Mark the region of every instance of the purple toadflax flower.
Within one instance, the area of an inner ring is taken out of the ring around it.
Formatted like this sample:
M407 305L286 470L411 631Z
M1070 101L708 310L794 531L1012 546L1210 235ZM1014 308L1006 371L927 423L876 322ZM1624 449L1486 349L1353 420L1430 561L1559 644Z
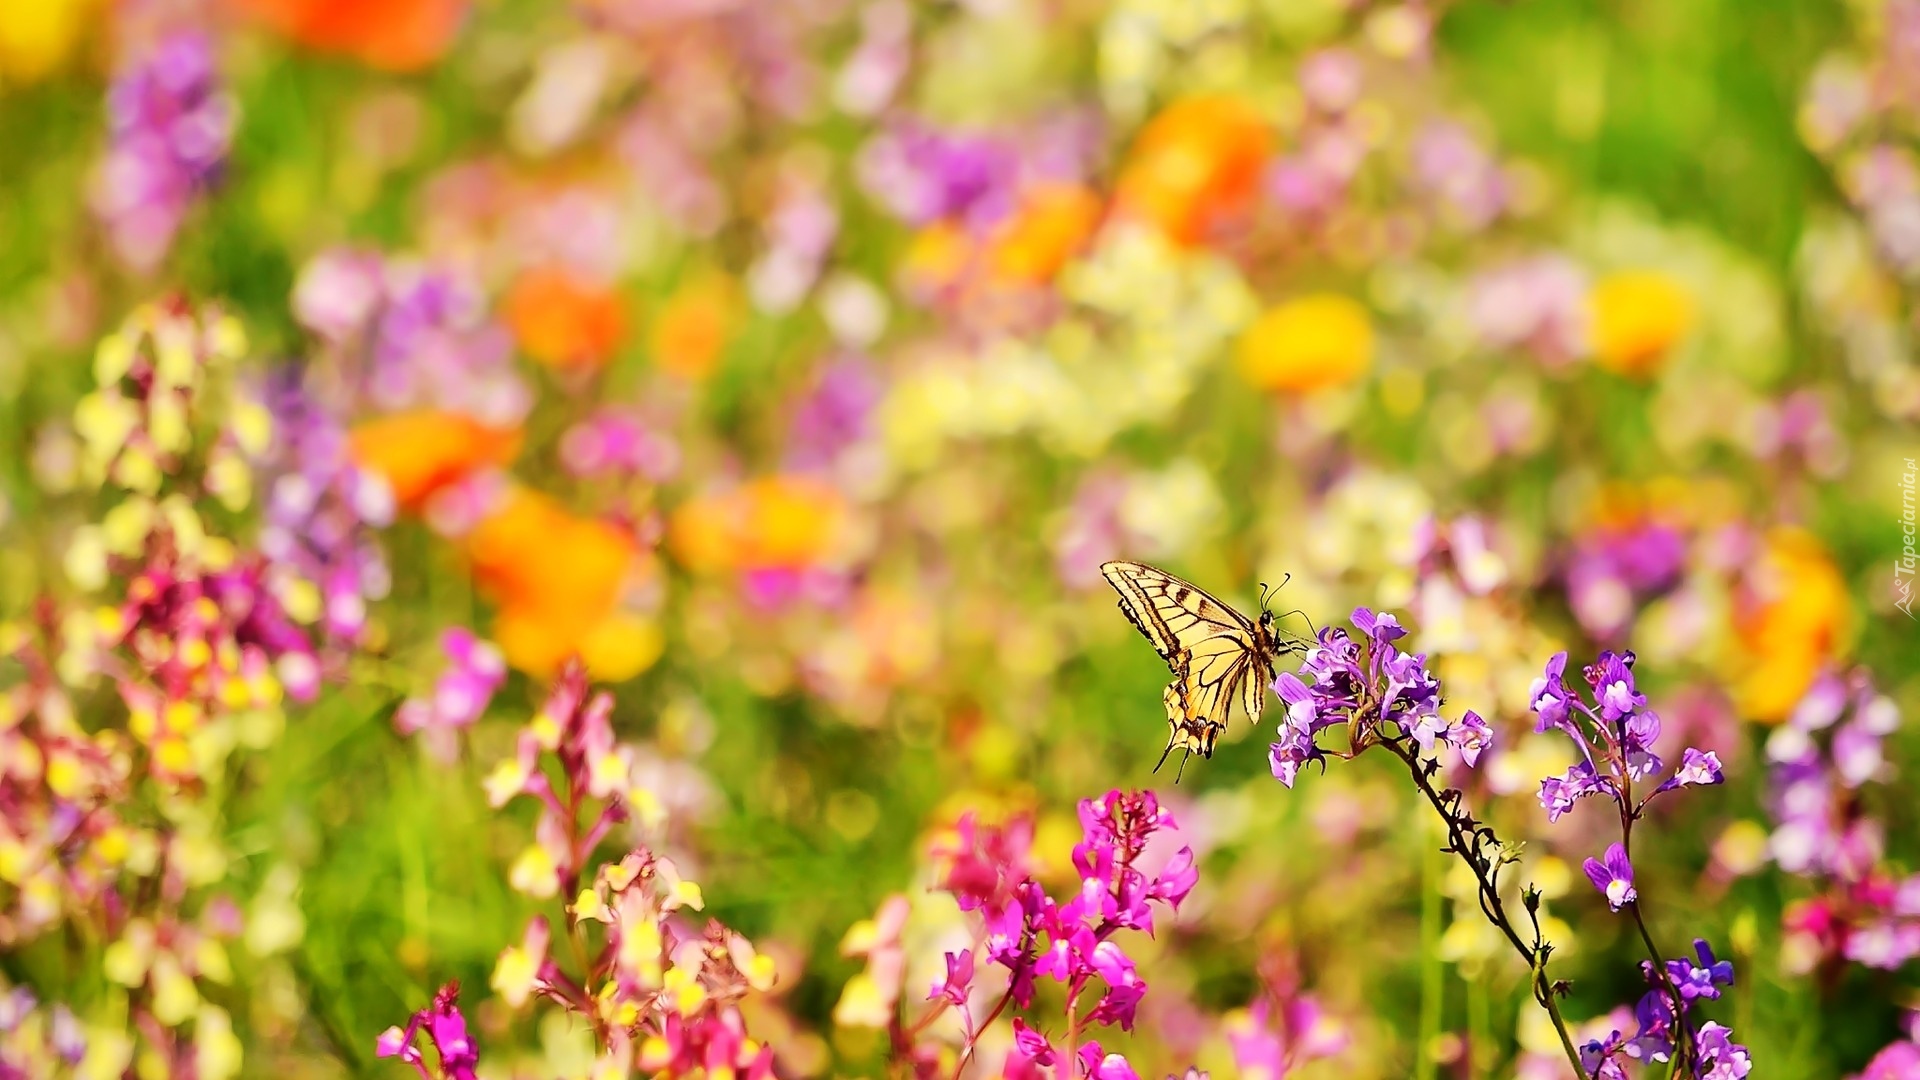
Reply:
M1403 653L1393 644L1407 633L1394 615L1359 607L1353 612L1352 623L1365 637L1357 643L1343 628L1324 628L1304 656L1299 675L1281 672L1272 687L1286 709L1277 741L1270 746L1269 765L1275 777L1291 788L1305 765L1327 762L1327 751L1318 743L1321 735L1336 726L1347 726L1348 749L1339 755L1348 758L1374 744L1409 739L1424 754L1431 754L1436 741L1454 748L1471 768L1493 743L1493 731L1477 713L1468 710L1459 720L1449 721L1440 715L1440 683L1426 667L1426 655Z
M1639 818L1652 798L1681 787L1719 784L1725 779L1716 754L1690 747L1684 750L1680 767L1641 799L1634 798L1634 785L1663 771L1663 763L1653 748L1661 729L1660 721L1638 689L1633 673L1634 653L1605 651L1582 674L1591 691L1591 704L1564 682L1566 653L1556 653L1530 689L1529 700L1537 718L1536 732L1559 730L1573 740L1583 756L1563 774L1543 780L1539 799L1553 822L1586 797L1602 793L1615 801L1626 821Z
M1612 910L1617 911L1638 898L1633 885L1633 867L1622 844L1614 843L1607 848L1604 859L1587 858L1583 867L1587 876L1606 898Z

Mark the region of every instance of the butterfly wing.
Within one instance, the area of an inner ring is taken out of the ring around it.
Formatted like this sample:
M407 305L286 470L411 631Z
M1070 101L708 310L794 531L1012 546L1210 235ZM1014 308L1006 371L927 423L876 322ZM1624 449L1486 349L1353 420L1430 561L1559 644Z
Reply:
M1120 596L1122 610L1168 663L1175 677L1163 695L1171 731L1167 752L1177 747L1209 758L1220 732L1225 728L1236 695L1256 724L1264 705L1266 687L1271 681L1271 660L1262 648L1264 637L1255 624L1200 588L1158 569L1135 562L1119 561L1103 564L1102 573Z

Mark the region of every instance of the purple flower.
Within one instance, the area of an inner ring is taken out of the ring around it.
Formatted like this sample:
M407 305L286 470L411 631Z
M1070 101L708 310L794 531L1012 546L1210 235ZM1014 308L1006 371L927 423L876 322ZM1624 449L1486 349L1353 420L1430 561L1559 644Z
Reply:
M1494 734L1490 726L1475 711L1468 709L1461 719L1447 730L1446 739L1460 754L1468 767L1474 767L1482 753L1493 746Z
M1732 986L1735 972L1730 961L1718 960L1706 939L1696 939L1694 943L1696 962L1684 959L1670 960L1666 963L1668 974L1684 1001L1690 1002L1697 998L1717 999L1720 995L1719 986Z
M1647 705L1647 699L1637 691L1632 670L1636 657L1631 650L1618 654L1608 650L1601 653L1594 664L1585 669L1584 674L1595 695L1602 719L1615 722Z
M828 467L836 462L843 451L859 442L871 429L870 415L883 396L884 388L868 363L847 359L825 368L812 392L800 401L792 418L788 441L787 460L793 467L804 469Z
M1651 750L1661 731L1660 718L1650 710L1626 715L1620 726L1620 745L1626 757L1627 773L1631 780L1640 781L1658 772L1663 766L1661 759Z
M1604 852L1604 860L1589 858L1583 864L1584 871L1595 886L1606 898L1612 911L1617 911L1638 898L1633 885L1634 870L1623 845L1614 842Z
M110 145L92 194L94 210L108 228L118 255L138 272L150 271L164 258L191 203L215 184L227 156L238 115L232 98L220 89L209 39L188 30L167 38L115 81L108 94Z
M1280 740L1271 744L1269 758L1272 775L1289 788L1293 786L1302 768L1310 762L1320 762L1324 764L1325 756L1315 743L1312 734L1290 724L1282 727Z
M1672 775L1656 789L1656 793L1680 787L1702 785L1717 785L1724 781L1722 766L1714 752L1688 747L1683 753L1682 762Z
M1407 632L1398 622L1397 618L1390 613L1376 613L1364 606L1353 611L1351 620L1354 626L1373 640L1376 644L1385 645L1405 636Z
M861 184L893 214L911 225L923 225L946 218L960 218L973 228L983 228L1005 217L1013 208L1020 165L1017 147L994 136L941 131L919 122L905 122L867 143L855 167Z
M581 477L636 477L656 484L671 480L679 471L681 460L680 446L669 436L627 412L605 408L571 426L561 438L559 450L561 464L573 475Z
M1609 790L1607 783L1601 779L1590 762L1582 761L1574 764L1561 776L1548 778L1542 781L1540 799L1551 823L1570 810L1579 799Z
M1568 709L1574 698L1562 680L1568 654L1563 651L1555 654L1549 659L1542 677L1534 681L1529 691L1529 708L1537 714L1536 733L1544 733L1555 728L1561 728L1575 734L1568 721Z
M1621 1032L1617 1029L1612 1031L1605 1040L1591 1039L1578 1047L1583 1071L1591 1080L1628 1080L1628 1074L1620 1057L1631 1053Z
M1709 1021L1701 1027L1696 1036L1699 1058L1696 1076L1701 1080L1739 1080L1749 1075L1751 1064L1747 1049L1731 1041L1731 1030L1715 1022Z

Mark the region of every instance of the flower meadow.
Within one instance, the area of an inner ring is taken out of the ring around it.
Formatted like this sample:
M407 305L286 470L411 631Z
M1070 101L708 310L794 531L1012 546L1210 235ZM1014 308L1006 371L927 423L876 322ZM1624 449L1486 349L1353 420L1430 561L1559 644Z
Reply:
M843 1078L1170 1080L1920 1080L1920 628L1913 611L1920 362L1920 0L0 0L0 1080ZM1210 755L1163 759L1169 673L1101 577L1116 558L1159 565L1283 629L1261 719L1234 714Z

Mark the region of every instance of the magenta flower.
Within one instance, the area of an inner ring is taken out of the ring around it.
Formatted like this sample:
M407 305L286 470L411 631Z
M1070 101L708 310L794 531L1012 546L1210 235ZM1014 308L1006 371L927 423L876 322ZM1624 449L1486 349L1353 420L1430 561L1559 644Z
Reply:
M1083 1076L1088 1080L1139 1080L1138 1076L1124 1056L1117 1053L1106 1053L1097 1042L1089 1042L1081 1047L1078 1054Z
M1633 885L1634 872L1625 849L1620 843L1614 843L1607 848L1603 859L1588 858L1583 865L1584 871L1595 886L1606 898L1612 910L1617 911L1638 898Z
M962 1006L966 1004L974 973L975 955L971 949L960 952L946 952L945 959L947 970L944 978L934 983L928 995L928 1000L944 998L955 1006Z
M415 1013L406 1028L390 1027L376 1041L377 1056L396 1057L409 1064L426 1080L435 1080L415 1042L416 1037L424 1030L427 1040L434 1046L440 1061L439 1080L476 1080L477 1048L468 1032L466 1021L458 1006L459 983L451 981L436 994L430 1006Z
M440 760L451 761L457 753L455 733L474 724L483 714L506 677L505 661L499 650L464 627L453 627L443 632L441 646L450 666L438 677L431 697L407 699L395 715L395 727L403 736L424 732L429 750Z

